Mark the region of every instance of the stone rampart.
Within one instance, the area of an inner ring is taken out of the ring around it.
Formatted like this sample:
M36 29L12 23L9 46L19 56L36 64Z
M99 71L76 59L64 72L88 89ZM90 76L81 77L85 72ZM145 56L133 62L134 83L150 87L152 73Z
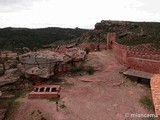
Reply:
M107 38L107 41L110 41L111 46L112 49L116 58L120 61L120 63L124 64L128 67L133 69L156 74L160 72L160 54L159 52L151 51L144 51L146 50L140 51L132 49L131 48L130 46L122 45L116 42L115 39L114 40L112 35L111 40L109 39L111 38ZM107 36L109 36L108 34Z

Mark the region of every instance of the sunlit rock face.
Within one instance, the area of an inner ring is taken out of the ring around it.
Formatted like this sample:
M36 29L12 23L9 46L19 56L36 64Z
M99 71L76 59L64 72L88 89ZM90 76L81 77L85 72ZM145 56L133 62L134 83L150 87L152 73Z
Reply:
M66 51L62 53L56 52L49 50L40 51L36 52L30 52L19 56L20 65L19 63L18 68L18 69L24 73L25 73L26 77L29 77L33 75L37 76L41 78L48 78L56 73L60 72L64 72L69 70L73 67L71 66L77 66L77 67L81 65L81 64L85 58L86 52L77 48L73 48L71 49L66 49Z

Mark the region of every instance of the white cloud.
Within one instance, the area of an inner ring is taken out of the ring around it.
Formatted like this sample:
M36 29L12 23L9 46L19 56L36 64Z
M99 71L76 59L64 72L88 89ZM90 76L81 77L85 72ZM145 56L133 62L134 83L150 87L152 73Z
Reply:
M106 20L110 19L111 20L121 20L142 21L158 21L160 17L159 12L155 13L142 8L146 5L145 1L141 0L111 0L113 1L105 0L38 0L34 0L34 2L29 2L30 4L22 9L14 12L2 13L0 13L0 14L3 18L3 20L0 19L0 24L1 22L6 23L0 26L1 27L11 26L18 27L47 27L51 26L70 27L86 27L93 28L95 23L101 21L102 19Z

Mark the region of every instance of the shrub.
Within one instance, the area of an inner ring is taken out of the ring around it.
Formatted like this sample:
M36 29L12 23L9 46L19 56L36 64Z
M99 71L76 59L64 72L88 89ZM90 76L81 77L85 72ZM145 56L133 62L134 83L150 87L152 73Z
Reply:
M58 76L54 76L49 79L55 82L55 83L59 83L64 82L64 80L57 77Z
M87 73L91 75L92 75L95 71L93 67L92 67L88 69L87 68Z
M60 99L60 95L57 96L59 97L53 98L48 98L49 101L57 102L60 101L61 97Z
M89 54L90 50L89 48L85 48L86 55L87 54Z
M147 96L143 96L139 101L141 104L142 105L148 109L150 110L153 109L153 104L152 100L148 97Z
M19 72L19 77L21 78L25 78L25 73L21 72Z
M81 71L83 68L82 66L77 67L75 66L71 68L71 72L74 73Z

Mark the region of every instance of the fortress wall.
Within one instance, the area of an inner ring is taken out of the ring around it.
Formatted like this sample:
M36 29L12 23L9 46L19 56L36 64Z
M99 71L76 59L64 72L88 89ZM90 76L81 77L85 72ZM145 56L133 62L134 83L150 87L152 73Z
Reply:
M86 43L82 43L77 46L82 49L89 48L91 50L89 51L94 51L96 48L96 43L94 42L90 43L88 42L84 42Z
M94 51L96 48L97 50L98 42L84 42L82 43L81 43L76 46L73 47L77 47L81 49L89 48L91 50L89 51ZM60 45L59 48L51 48L49 49L53 51L60 52L66 50L68 45ZM107 49L106 42L100 42L99 45L100 50L102 50Z
M82 49L88 48L92 51L94 51L96 48L97 50L98 42L84 42L86 43L82 43L77 46L78 47ZM106 42L100 42L99 46L100 50L102 50L106 49Z
M128 53L128 57L133 57L146 59L155 60L160 60L160 55L158 53L154 52L147 52L139 51L135 51L129 50Z
M113 40L112 47L115 57L120 61L120 63L125 64L128 62L126 61L128 48L126 46L122 45L119 44L114 41Z
M115 57L119 60L121 64L124 64L129 67L133 69L142 71L146 72L155 73L155 74L160 73L160 54L156 52L148 52L144 51L146 52L140 51L132 51L129 46L123 45L120 44L115 41L112 41L111 47L114 53Z
M138 70L146 72L157 74L160 72L160 61L153 60L140 58L131 57L127 57L127 65L131 68L137 70Z

